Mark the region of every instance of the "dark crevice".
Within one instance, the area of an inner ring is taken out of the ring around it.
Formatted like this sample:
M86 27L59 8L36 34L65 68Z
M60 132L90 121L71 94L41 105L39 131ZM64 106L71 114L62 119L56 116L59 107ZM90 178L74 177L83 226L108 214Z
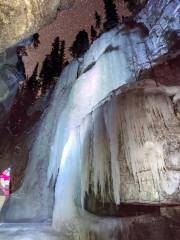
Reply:
M175 103L174 104L173 98L174 100L174 95L170 96L169 97L169 98L172 104L172 109L173 107L174 114L178 121L179 120L180 122L180 100Z
M160 215L160 206L156 205L135 204L128 204L122 203L119 205L114 204L116 203L101 203L97 201L93 203L91 200L87 200L85 205L85 209L91 213L99 216L114 217L132 217L145 215L150 214L156 215Z
M106 49L105 48L104 54L113 52L114 51L118 51L119 49L119 47L117 46L115 47L110 44Z
M87 66L83 72L83 74L87 72L93 68L94 65L95 67L96 62L93 62Z

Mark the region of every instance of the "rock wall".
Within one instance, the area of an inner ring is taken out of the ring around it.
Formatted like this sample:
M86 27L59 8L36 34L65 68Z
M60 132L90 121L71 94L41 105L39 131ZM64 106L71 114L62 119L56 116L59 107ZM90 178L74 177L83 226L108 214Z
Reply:
M7 120L7 116L10 110L16 95L18 89L19 77L18 73L15 67L8 65L2 65L0 68L0 125L3 123L6 118Z
M0 29L1 27L0 36L1 41L0 44L0 52L3 52L6 48L10 47L15 44L19 41L27 37L36 32L43 26L51 22L55 18L58 8L63 9L73 5L73 0L51 0L53 1L45 0L18 0L12 1L8 0L2 0L0 6Z

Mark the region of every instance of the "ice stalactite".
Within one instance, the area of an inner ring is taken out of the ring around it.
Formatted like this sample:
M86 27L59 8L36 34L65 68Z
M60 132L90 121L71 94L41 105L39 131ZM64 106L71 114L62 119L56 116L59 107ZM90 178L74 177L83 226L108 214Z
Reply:
M79 134L78 130L76 130L71 132L70 136L64 147L64 148L61 161L59 173L56 185L57 187L55 197L57 197L61 196L61 201L55 203L54 212L54 218L59 220L55 223L55 226L63 225L67 222L73 221L76 216L77 216L77 209L74 207L80 205L80 196L78 196L80 191L80 183L79 179L80 171L80 167L79 163L80 155ZM60 217L59 216L59 212L60 214L61 212Z
M79 63L77 71L71 72L72 65L70 64L60 78L60 82L71 82L70 72L73 79L74 79L73 84L67 84L63 87L57 87L56 94L63 92L69 91L69 96L63 110L60 115L56 114L57 118L57 129L51 149L50 163L48 171L48 179L50 180L52 176L56 180L57 171L63 150L63 146L67 140L71 129L79 125L84 117L89 113L111 92L121 86L138 79L137 78L139 71L143 69L148 69L152 67L156 60L163 52L157 50L161 45L164 46L164 54L167 50L166 44L162 41L156 43L152 42L152 36L156 36L153 33L145 37L141 35L141 31L138 27L133 29L126 30L124 25L120 25L109 32L103 34L100 38L95 41ZM156 26L154 26L154 31L156 31ZM163 13L163 17L167 14ZM62 94L62 102L64 98Z
M114 200L116 204L120 204L120 186L121 182L120 175L120 170L119 151L119 137L117 133L116 132L117 126L118 128L118 124L119 118L118 120L117 110L116 105L117 107L116 100L114 99L106 104L104 107L104 115L107 131L107 132L109 139L110 151L111 157L110 155L111 163L111 173L113 177L112 178L112 184L113 194Z
M175 167L171 165L171 171L167 166L171 153L168 149L168 144L173 146L180 144L178 137L179 122L174 115L173 108L168 96L163 87L157 88L154 81L149 81L149 83L133 84L113 92L99 107L95 109L84 118L79 126L72 130L64 147L60 166L60 170L56 187L56 199L53 222L56 229L63 232L74 231L75 236L71 239L91 239L93 235L103 239L111 239L109 235L111 231L106 229L110 225L113 233L114 239L118 239L121 230L126 231L126 220L110 218L108 220L101 217L96 217L86 212L86 210L91 211L91 205L87 207L85 203L89 197L95 197L100 204L113 202L114 204L127 203L154 204L165 203L170 204L179 202L173 198L173 194L179 194L178 186L180 179L180 174L176 172ZM179 155L176 155L176 163Z
M92 128L90 128L92 119L92 116L88 118L83 119L83 127L80 128L80 143L79 143L81 147L80 152L81 156L80 160L81 160L80 164L81 164L81 202L83 209L84 207L84 201L87 191L89 191L90 182L91 176L91 170L92 166L90 165L92 164L91 162L93 151L93 141L92 136L93 138L92 132Z
M113 183L114 184L112 188L113 199L116 199L116 204L118 204L118 200L121 196L121 201L126 202L132 201L145 202L152 201L156 202L163 201L171 201L168 190L164 196L165 189L162 189L161 182L169 181L167 175L171 175L166 168L167 149L165 147L170 138L173 138L174 143L178 144L178 140L175 132L170 127L172 123L178 128L179 124L173 112L170 101L161 91L157 92L154 87L155 97L153 92L144 94L139 92L137 90L128 94L124 93L113 97L102 106L97 111L101 112L101 117L95 119L93 124L99 124L95 122L97 121L101 124L103 134L103 138L107 138L108 145L106 148L111 150L111 156L108 151L104 159L105 163L100 167L97 166L101 161L97 164L93 154L92 163L92 174L96 167L104 172L98 175L100 176L104 176L104 181L99 183L106 184L106 171L105 167L110 161L111 170L109 173ZM96 144L93 153L98 148L99 156L101 151L99 147L99 142L101 143L106 140L101 140L100 134L96 134L97 129L94 129L93 135L96 139ZM105 113L105 117L107 125L103 127L102 120L103 114L102 109L107 109L110 111ZM177 184L180 178L176 176L174 179L175 186L177 192ZM129 194L133 193L131 184L134 185L134 190L137 191L131 198ZM96 178L91 178L91 184L97 184ZM129 180L125 178L130 174ZM127 164L127 169L122 167ZM107 132L111 127L112 131ZM125 184L128 189L124 189ZM108 194L107 189L104 194ZM118 170L117 174L113 173ZM121 191L125 191L123 195ZM102 184L102 189L104 189Z
M83 204L86 194L89 194L89 191L93 191L95 196L103 201L107 201L107 194L109 199L115 199L115 201L118 205L120 202L120 169L118 157L118 136L116 133L117 130L116 125L117 124L116 117L116 112L115 105L110 102L102 108L96 110L87 116L82 123L80 127L81 139L80 145L81 147L81 161L82 170L81 168L82 175L81 182L82 184L81 189L82 195L81 193L82 202Z
M161 180L167 173L165 159L164 145L167 140L167 135L169 130L170 118L178 128L178 122L173 116L173 109L169 108L171 103L163 94L154 87L155 97L152 89L152 93L140 94L141 89L137 89L128 94L124 93L110 97L104 104L95 110L85 118L80 126L80 132L81 140L79 144L81 149L81 156L82 176L81 182L84 184L82 188L82 195L85 196L85 191L87 194L91 185L91 191L94 191L95 196L99 195L102 200L107 200L106 195L113 194L116 204L120 203L120 192L122 185L120 177L122 174L124 185L127 180L123 174L123 166L128 165L126 171L130 173L134 186L139 192L139 197L134 201L148 201L148 195L143 197L140 193L149 191L145 183L147 181L151 182L151 187L154 193L150 199L154 201L159 201L161 187L159 184ZM122 197L123 201L132 201L128 198L127 191ZM149 179L145 177L144 172L149 172ZM168 108L168 112L165 110ZM160 140L158 136L161 136Z
M93 138L93 145L92 164L92 168L93 172L92 173L93 177L92 178L93 187L92 187L96 197L97 196L99 191L101 196L103 201L104 201L106 195L110 194L111 187L110 174L109 175L110 169L110 153L108 140L105 129L105 123L103 114L102 109L97 109L99 110L95 110L92 114L92 120L93 118L92 124L93 132L92 130Z

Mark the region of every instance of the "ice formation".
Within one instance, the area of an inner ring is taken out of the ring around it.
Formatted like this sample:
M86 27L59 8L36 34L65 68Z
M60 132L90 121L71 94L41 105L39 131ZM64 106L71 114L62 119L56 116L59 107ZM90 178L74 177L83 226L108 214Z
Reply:
M152 85L148 93L143 94L142 88L136 88L134 84L132 89L117 91L112 95L105 99L102 105L101 105L90 113L82 120L81 124L72 131L65 145L62 156L58 178L56 186L57 188L55 197L60 200L55 202L54 215L54 225L56 229L62 231L66 229L68 235L68 228L72 235L75 231L74 239L86 239L89 230L101 234L106 231L105 236L109 239L110 230L104 229L104 224L113 228L115 233L117 228L119 229L124 228L122 219L108 219L92 216L83 210L85 197L93 194L98 198L101 203L106 202L113 202L118 205L121 202L134 203L172 203L177 204L178 200L173 199L173 194L178 193L178 187L180 179L180 175L175 168L171 170L166 169L167 163L167 158L171 159L171 155L168 151L169 147L179 146L178 133L179 123L174 115L172 106L167 94L165 95L162 88L157 88L154 83L154 89ZM179 155L177 154L172 156L174 158L173 162L178 162ZM93 222L99 225L94 227ZM113 131L109 130L113 127ZM87 234L85 238L83 234Z
M155 63L157 58L168 51L168 44L164 37L165 29L159 29L159 24L155 24L150 27L150 33L148 37L143 37L139 29L134 29L126 32L122 25L111 31L105 34L92 45L90 49L81 61L78 68L78 78L72 88L68 102L62 114L58 123L61 133L58 138L58 132L56 132L56 143L63 136L64 143L60 147L57 155L51 154L52 158L49 168L49 179L55 172L51 163L55 163L54 156L58 156L58 160L57 169L59 162L61 170L61 156L63 159L63 169L69 173L69 177L75 186L75 181L78 188L73 188L73 194L74 204L71 196L71 208L73 203L75 208L73 212L80 211L80 199L76 197L81 190L81 203L83 208L85 196L89 192L89 187L93 188L94 194L100 198L103 202L110 198L117 204L122 201L139 202L153 201L151 202L168 201L170 195L178 190L179 176L175 172L173 177L172 172L168 172L165 166L165 159L164 146L169 141L165 138L160 144L152 132L148 125L144 126L144 121L136 118L134 124L144 129L137 145L135 145L137 138L136 132L129 133L129 137L125 132L120 136L115 132L120 123L123 130L129 124L128 128L132 130L132 125L133 107L124 120L121 115L117 116L117 112L121 113L121 106L116 110L117 105L114 99L108 102L102 107L98 111L96 107L102 105L106 96L110 94L108 98L111 98L112 92L116 89L124 84L137 80L138 73L140 69L150 68ZM63 187L60 184L63 177L60 170L56 186L55 203L53 218L54 225L57 230L64 229L63 224L70 225L74 222L77 227L76 230L82 232L77 236L81 239L87 239L87 235L83 238L83 231L77 229L80 224L81 218L88 221L89 217L85 217L87 213L71 214L63 208L63 203L67 200L57 191ZM69 161L71 157L64 161L62 156L63 148L69 142L69 138L74 131L78 132L75 142L69 153L70 157L74 151L73 159L78 165L77 158L81 160L81 169L80 173L81 177L69 172ZM126 166L132 174L128 179L134 179L135 184L124 184L126 180L126 176L119 173L124 170L120 168L119 154L119 139L124 135L126 146L123 145L121 151L130 155L124 156L128 160ZM160 1L159 8L164 10L159 20L163 19L167 19L174 6L171 2L165 8L165 1ZM146 103L154 111L157 117L158 111L153 107L155 104L153 98ZM100 231L103 218L95 218L97 222L98 226L95 232ZM112 228L120 227L121 221L114 220L114 227L112 219ZM178 26L177 18L172 24L172 29L176 30ZM166 116L161 99L160 99L162 106L162 111L168 122L170 116ZM151 114L147 114L147 123L154 122L151 118ZM75 156L76 148L80 149L80 156ZM87 223L88 228L94 227L91 220L91 224ZM130 144L134 152L128 152ZM174 188L167 187L172 181ZM66 190L71 189L72 185L67 185ZM140 109L139 115L144 110ZM132 196L137 196L136 201ZM65 216L71 216L68 220ZM164 137L167 133L162 133ZM144 105L145 110L148 107ZM144 161L145 158L150 160ZM105 240L106 233L103 237ZM149 136L146 140L145 136ZM132 97L132 104L134 100ZM123 122L129 120L129 122ZM85 229L85 223L83 225Z
M107 202L110 198L116 205L122 202L171 202L171 195L178 191L179 175L175 171L170 172L166 169L164 148L170 142L170 146L179 144L176 138L170 138L172 133L176 136L175 132L171 132L166 140L167 129L161 128L166 123L173 122L175 127L178 123L172 117L174 113L169 98L159 93L156 97L150 96L141 99L136 92L129 100L121 88L125 83L129 86L138 79L138 74L141 69L149 69L156 62L157 58L168 51L168 45L164 38L164 29L159 27L159 23L149 27L151 33L147 36L143 36L139 27L127 30L123 24L108 32L95 41L87 53L80 59L73 61L63 72L58 82L49 106L37 128L37 134L33 135L34 143L30 152L30 160L28 164L23 184L20 190L10 198L3 210L3 218L12 220L23 219L45 221L52 217L52 209L54 203L53 216L53 225L55 229L65 234L68 239L94 239L91 232L96 232L98 239L116 239L117 229L125 228L126 221L112 218L106 219L94 216L84 211L86 195L93 193L101 202ZM158 9L164 9L158 21L164 21L173 9L175 16L179 8L174 9L174 2L170 1L166 8L167 1L158 1ZM172 23L172 28L176 29L178 23L175 19ZM163 139L156 139L156 130L160 133ZM149 1L147 8L151 10L153 1ZM142 12L140 16L144 19L146 13ZM173 182L173 189L168 186ZM55 204L54 201L54 186L55 188ZM137 127L140 130L137 137ZM147 115L142 116L143 110ZM33 179L30 177L35 173ZM168 158L173 159L174 155ZM130 145L132 150L128 150ZM24 212L21 211L23 205ZM169 107L166 112L167 104ZM148 161L143 160L147 157ZM134 117L138 114L138 118Z

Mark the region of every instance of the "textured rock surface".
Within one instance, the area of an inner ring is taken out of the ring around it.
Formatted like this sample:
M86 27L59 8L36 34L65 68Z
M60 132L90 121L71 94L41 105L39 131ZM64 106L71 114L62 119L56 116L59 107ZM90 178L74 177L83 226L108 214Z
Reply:
M25 38L38 31L43 25L47 24L55 18L58 6L63 9L69 7L67 6L72 6L73 2L72 0L50 0L52 1L46 0L13 0L15 1L7 0L1 0L0 7L0 52L3 52L7 48L13 45L20 40Z
M6 119L9 112L13 104L14 98L15 100L16 93L18 89L18 85L19 79L18 73L15 67L7 65L2 65L4 66L0 66L0 126L5 119Z

